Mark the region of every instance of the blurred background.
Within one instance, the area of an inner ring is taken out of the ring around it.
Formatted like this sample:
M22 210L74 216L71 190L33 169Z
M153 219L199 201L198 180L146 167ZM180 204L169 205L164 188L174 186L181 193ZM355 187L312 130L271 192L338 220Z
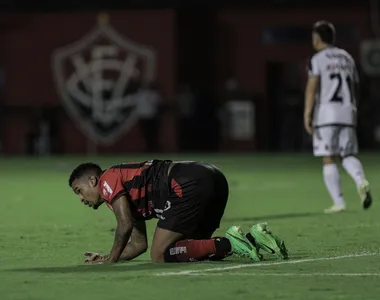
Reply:
M46 0L42 1L1 0L0 8L0 152L5 155L31 155L44 156L60 154L98 154L196 152L311 152L311 141L303 129L303 97L308 59L314 54L311 45L311 26L315 21L323 19L333 22L337 29L337 45L349 51L356 59L361 79L358 134L361 150L377 150L380 144L380 26L378 1L322 1L278 0L256 1L171 0L77 1Z

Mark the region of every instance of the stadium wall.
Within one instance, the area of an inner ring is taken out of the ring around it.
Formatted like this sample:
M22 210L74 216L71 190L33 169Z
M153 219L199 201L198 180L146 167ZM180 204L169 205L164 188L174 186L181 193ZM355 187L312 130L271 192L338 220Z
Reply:
M175 12L170 10L156 11L129 11L113 12L109 14L109 23L122 35L141 45L146 45L154 49L156 57L156 78L164 99L169 104L173 103L178 81L177 75L179 67L186 64L190 73L188 77L196 77L206 71L214 75L216 88L213 92L216 98L220 95L227 76L232 73L241 83L244 90L249 94L260 94L257 104L257 150L265 142L265 138L270 132L273 121L270 114L267 98L266 61L299 61L300 70L304 68L308 57L312 52L309 42L299 43L267 44L263 43L263 31L270 27L299 26L309 28L315 20L326 19L336 24L354 24L361 39L372 37L368 10L347 7L336 10L305 10L279 11L263 10L257 11L225 10L221 9L212 15L213 21L211 34L216 37L208 58L212 60L209 64L201 66L199 61L202 51L192 57L190 48L182 58L187 62L178 60L177 30L176 26L177 20ZM63 105L62 95L59 94L52 65L52 55L57 48L73 44L99 25L97 13L72 13L44 14L34 13L32 14L9 14L0 16L0 42L3 46L0 51L0 63L5 73L5 85L1 100L3 110L2 125L2 144L4 153L19 154L25 153L25 139L32 126L34 116L39 114L42 108L52 108L55 113L55 120L59 125L59 152L68 153L87 153L95 146L88 134L79 126L80 120L73 118ZM144 151L144 143L137 124L119 136L112 145L97 144L97 153L119 153ZM160 138L163 152L177 152L176 114L168 109L161 119ZM345 41L340 45L346 48L357 57L360 44ZM227 52L226 35L230 37L227 41L230 47Z

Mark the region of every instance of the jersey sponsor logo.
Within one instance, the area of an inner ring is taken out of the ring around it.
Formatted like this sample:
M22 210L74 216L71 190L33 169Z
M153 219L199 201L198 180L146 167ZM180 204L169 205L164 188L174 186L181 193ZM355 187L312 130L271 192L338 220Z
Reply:
M352 68L352 66L347 64L328 64L326 68L328 69L326 70L332 72L336 71L339 71L350 72Z
M108 15L101 15L98 26L79 40L56 50L53 54L53 62L52 67L57 89L66 110L76 122L84 133L97 143L112 144L135 124L138 119L136 110L137 92L136 82L147 83L153 80L155 76L156 55L154 51L148 47L137 43L121 35L112 27L108 23Z

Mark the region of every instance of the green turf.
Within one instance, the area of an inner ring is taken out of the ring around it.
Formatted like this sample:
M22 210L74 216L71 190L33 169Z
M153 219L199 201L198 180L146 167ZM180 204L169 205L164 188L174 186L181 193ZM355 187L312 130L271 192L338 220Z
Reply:
M82 159L76 158L28 159L16 158L0 159L0 178L2 194L2 208L0 212L0 300L34 299L39 300L87 299L91 300L134 299L202 299L287 299L291 300L316 299L379 299L380 287L379 247L380 207L376 202L369 212L362 211L353 183L347 175L342 173L343 188L349 211L336 215L323 215L322 210L331 204L323 184L319 162L308 155L206 156L188 155L178 158L202 160L215 163L222 168L230 182L230 199L222 225L218 233L222 234L230 225L239 224L246 230L250 224L259 221L267 221L274 232L285 240L290 251L290 259L288 265L267 256L270 265L252 264L243 260L231 259L221 263L200 263L153 265L149 262L149 253L145 254L135 262L113 265L83 266L83 252L88 251L108 252L113 241L114 217L105 206L96 212L83 206L67 186L69 171ZM375 200L380 193L379 182L380 156L372 155L362 156L368 179L371 183ZM125 158L99 158L103 166L129 160ZM155 221L149 221L150 236L154 228ZM149 157L130 157L134 162ZM215 268L229 268L238 265L235 269L209 270ZM338 259L325 260L330 257Z

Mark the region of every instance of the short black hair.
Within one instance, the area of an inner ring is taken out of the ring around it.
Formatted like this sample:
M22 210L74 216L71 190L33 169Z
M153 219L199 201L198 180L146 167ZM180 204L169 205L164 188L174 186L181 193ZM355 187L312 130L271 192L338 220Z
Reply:
M333 24L327 21L322 20L315 23L314 23L312 31L317 34L318 34L322 41L323 42L327 44L331 45L335 44L335 39L336 33L335 28Z
M100 166L98 164L90 162L86 162L88 163L83 163L77 166L72 172L69 178L69 186L72 187L72 183L77 179L79 179L83 176L90 172L95 172L97 176L100 176L102 174L102 170Z

